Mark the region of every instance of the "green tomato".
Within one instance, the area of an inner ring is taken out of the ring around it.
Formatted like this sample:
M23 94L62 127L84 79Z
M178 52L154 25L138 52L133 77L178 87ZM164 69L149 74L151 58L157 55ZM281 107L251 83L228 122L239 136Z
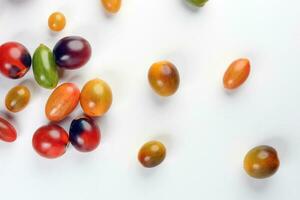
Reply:
M187 0L188 2L195 6L200 7L204 6L205 4L208 0Z
M57 68L54 56L51 50L46 46L42 44L36 49L36 50L33 56L33 60L32 64L34 76L36 81L40 86L48 89L52 89L56 87L58 83L59 79Z

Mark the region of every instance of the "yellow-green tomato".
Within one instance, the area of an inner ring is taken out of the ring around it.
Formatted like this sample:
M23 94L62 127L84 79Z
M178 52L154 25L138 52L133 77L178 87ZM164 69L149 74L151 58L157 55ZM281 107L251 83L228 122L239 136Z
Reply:
M52 89L56 87L58 83L59 79L58 73L53 53L52 52L48 47L42 44L36 49L36 50L33 56L33 69L34 77L36 81L40 86L48 89Z
M19 85L11 89L7 94L5 100L5 104L7 109L12 112L18 112L24 109L28 104L30 100L30 96L31 96L29 89L25 86L23 86Z
M105 114L109 109L112 103L113 96L110 88L108 84L104 81L100 79L95 79L87 82L84 86L81 92L80 97L80 103L83 110L86 115L93 117L99 117Z

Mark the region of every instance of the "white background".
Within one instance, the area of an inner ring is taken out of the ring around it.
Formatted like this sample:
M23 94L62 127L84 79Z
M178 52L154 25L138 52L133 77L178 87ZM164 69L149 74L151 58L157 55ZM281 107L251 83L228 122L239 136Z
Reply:
M299 200L300 170L300 14L300 4L298 0L212 0L203 8L197 11L190 8L181 0L123 0L123 5L119 13L112 17L105 14L98 0L0 0L0 43L11 41L20 41L33 53L38 44L43 43L52 48L61 37L72 35L81 35L89 40L93 49L93 56L86 66L76 71L65 71L60 83L70 81L77 83L80 89L86 81L98 77L110 83L114 97L113 105L105 117L98 120L102 133L102 140L98 150L86 154L78 152L71 146L65 155L55 160L48 160L38 156L31 147L32 135L38 127L47 123L44 113L44 105L51 91L40 88L33 80L32 70L21 80L9 80L0 75L0 115L8 117L18 130L18 140L11 144L0 142L0 200L19 200L23 199L38 200L68 199L73 200L119 200L123 199L134 200L180 200L184 199L229 200ZM271 145L277 149L281 162L279 172L270 179L262 180L251 179L244 173L242 165L244 156L249 149L260 144ZM175 64L180 72L181 84L177 94L169 98L160 98L151 91L147 79L147 70L153 62L168 59ZM238 57L247 57L251 60L252 68L251 74L245 85L232 93L225 92L222 86L222 76L228 65ZM136 159L140 145L151 139L161 140L167 147L168 154L163 164L153 169L143 169ZM9 114L5 111L4 98L7 90L20 83L28 85L32 92L32 100L25 110L17 114ZM47 26L48 16L54 11L62 11L68 19L65 30L57 34L51 33ZM79 105L67 120L60 123L68 131L71 119L82 113Z

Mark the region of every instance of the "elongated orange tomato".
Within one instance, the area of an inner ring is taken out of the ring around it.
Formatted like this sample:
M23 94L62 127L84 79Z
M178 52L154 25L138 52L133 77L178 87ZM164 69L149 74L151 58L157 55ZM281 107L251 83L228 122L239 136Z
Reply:
M57 87L49 97L45 108L45 113L47 117L50 121L61 121L73 111L79 103L80 91L76 85L72 83L64 83Z
M223 84L226 89L235 89L242 85L247 79L250 73L250 62L249 60L245 58L241 58L241 59L236 60L232 63L231 64L226 71L223 78Z
M121 6L121 0L101 0L103 5L103 6L107 12L112 13L117 13L119 10Z

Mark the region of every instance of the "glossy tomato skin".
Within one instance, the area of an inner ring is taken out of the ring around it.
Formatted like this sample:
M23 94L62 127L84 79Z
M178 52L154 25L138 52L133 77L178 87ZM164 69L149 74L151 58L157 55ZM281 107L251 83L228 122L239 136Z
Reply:
M64 28L66 24L66 19L63 13L59 12L55 12L51 14L48 19L48 25L50 29L50 30L58 32L64 29Z
M48 158L57 158L63 155L66 151L69 141L69 137L67 132L61 127L55 124L50 124L41 127L37 129L33 136L32 141L32 143L33 147L37 153L43 157Z
M168 61L161 61L154 63L150 68L148 72L148 78L150 85L152 88L158 95L167 97L172 95L178 90L180 82L180 78L179 73L175 65Z
M123 1L119 0L101 0L103 6L108 13L112 13L113 14L117 13L120 10L121 6L121 2Z
M99 128L97 124L92 118L85 116L81 117L73 120L71 124L69 132L71 145L72 144L78 151L85 152L89 152L95 150L98 146L100 142L101 137L101 133Z
M75 109L79 102L80 92L79 88L73 83L63 83L55 89L49 97L46 104L45 109L45 113L47 117L50 121L60 121L64 119L66 117Z
M45 88L48 89L52 89L56 87L59 81L59 76L57 68L52 50L46 46L42 44L40 44L40 45L35 51L33 55L33 61L32 65L34 77L36 81L40 86Z
M89 60L91 56L91 47L88 41L85 39L79 36L71 36L63 38L62 39L58 41L54 48L53 52L55 57L56 64L60 67L64 69L68 69L70 70L79 68L86 64Z
M163 143L162 143L158 141L150 141L146 143L140 148L138 155L138 159L142 165L143 166L147 168L152 168L157 166L161 164L164 160L166 156L166 149Z
M223 80L223 84L225 89L231 90L235 89L241 86L247 79L250 73L251 68L249 59L244 58L240 58L231 63L229 67L227 69L224 75Z
M20 111L24 109L28 104L30 100L31 95L30 91L27 87L22 85L20 85L13 87L7 94L5 100L5 104L7 109L10 111L15 113Z
M80 98L80 103L83 110L85 114L91 117L99 117L104 115L110 108L112 104L113 98L112 92L110 86L104 81L100 79L95 79L88 81L84 86L81 91Z
M249 151L246 155L244 161L244 168L247 174L252 177L258 179L262 179L270 177L276 173L279 168L280 164L280 162L279 157L277 152L273 147L265 145L261 145L254 148Z
M27 73L30 68L31 64L31 56L29 52L26 48L26 47L21 44L17 42L9 42L0 46L0 72L5 76L12 79L18 79L22 77Z
M6 120L4 118L0 117L0 139L6 142L14 142L16 140L17 136L17 132L13 125Z

